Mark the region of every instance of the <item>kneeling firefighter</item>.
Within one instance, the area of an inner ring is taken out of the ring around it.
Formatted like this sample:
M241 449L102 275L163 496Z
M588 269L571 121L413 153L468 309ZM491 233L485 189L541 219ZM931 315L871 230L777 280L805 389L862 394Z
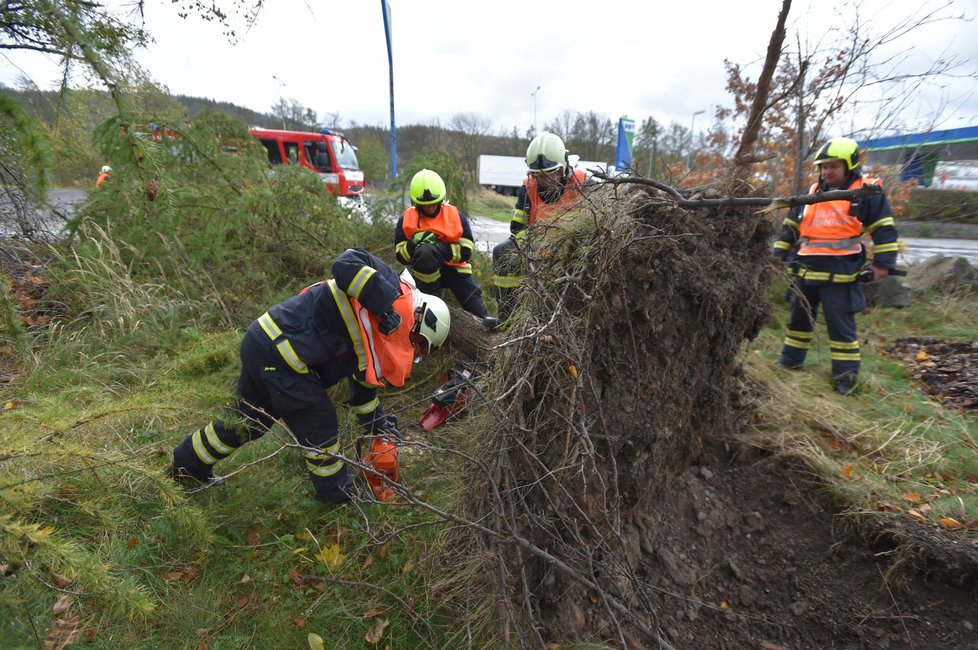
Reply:
M435 171L423 169L413 176L410 186L411 207L404 211L395 228L394 239L396 258L408 268L419 288L428 293L440 296L442 287L446 287L452 291L462 308L483 320L484 325L491 328L496 324L495 318L490 317L482 297L482 290L473 277L471 261L474 245L471 228L467 215L446 201L446 187L442 178Z
M349 385L348 402L367 434L389 433L400 437L394 418L384 414L376 390L386 385L402 387L409 376L414 362L445 342L451 322L448 308L440 298L419 291L378 258L362 249L348 249L331 265L334 278L311 285L297 295L269 309L250 325L239 350L242 366L237 385L237 403L229 409L235 421L215 420L185 438L173 452L172 476L206 482L214 480L213 466L244 444L260 437L280 419L302 447L306 466L318 500L337 504L350 500L356 492L352 476L343 460L334 455L339 453L337 414L325 390L346 377Z

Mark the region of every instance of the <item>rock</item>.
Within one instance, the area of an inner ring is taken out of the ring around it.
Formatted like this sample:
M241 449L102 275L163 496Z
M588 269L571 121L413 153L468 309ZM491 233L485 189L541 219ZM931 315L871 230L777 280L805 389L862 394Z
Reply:
M864 288L868 307L907 307L911 305L912 294L910 289L902 284L898 277L887 276L876 282L866 284Z
M756 532L764 530L765 526L763 518L760 512L755 511L747 514L744 518L744 520L748 528L752 532Z
M946 257L942 255L935 255L909 270L906 282L907 286L915 292L934 290L944 293L962 288L966 288L973 292L978 291L978 272L964 257Z
M800 616L805 613L808 609L808 605L807 601L801 600L803 601L797 601L790 604L789 608L795 616Z
M970 632L974 631L975 627L970 621L966 620L965 619L962 623L962 624L966 630Z
M694 584L696 577L695 571L689 566L681 561L672 553L666 549L659 549L657 552L659 558L671 580L678 585L688 586Z
M709 481L716 475L708 468L703 465L700 469L700 474L703 479Z

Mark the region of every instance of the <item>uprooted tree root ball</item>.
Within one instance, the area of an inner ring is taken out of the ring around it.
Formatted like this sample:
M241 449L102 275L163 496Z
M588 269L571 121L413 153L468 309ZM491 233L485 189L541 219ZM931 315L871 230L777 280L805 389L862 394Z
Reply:
M524 250L528 265L520 310L506 331L487 385L493 389L485 416L487 484L471 504L473 517L495 533L484 538L498 564L483 575L492 576L505 608L500 614L509 637L531 647L568 639L616 640L626 647L669 646L660 633L646 569L655 562L656 539L669 531L650 526L658 494L696 455L705 437L729 430L741 344L756 335L769 312L762 294L768 279L771 219L752 208L682 209L665 199L654 189L595 190L580 210L545 224Z

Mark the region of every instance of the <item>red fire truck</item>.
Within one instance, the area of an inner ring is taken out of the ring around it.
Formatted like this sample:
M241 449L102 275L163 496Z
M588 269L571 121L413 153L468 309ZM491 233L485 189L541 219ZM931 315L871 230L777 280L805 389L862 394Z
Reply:
M248 131L260 141L266 150L270 164L299 164L317 173L326 185L330 192L336 196L359 201L364 190L364 173L360 170L353 145L343 134L325 128L318 132L287 131L252 127Z

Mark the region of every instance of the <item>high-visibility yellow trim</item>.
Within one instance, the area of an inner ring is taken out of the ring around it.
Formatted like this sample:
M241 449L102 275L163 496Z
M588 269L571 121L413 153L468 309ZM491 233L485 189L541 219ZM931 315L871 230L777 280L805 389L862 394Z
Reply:
M310 371L304 361L298 356L289 340L286 339L276 344L276 347L282 357L291 368L296 372L300 374L305 374Z
M856 281L858 274L835 274L827 272L816 272L802 267L798 270L797 275L808 280L819 281L829 281L837 283L847 283Z
M528 225L528 215L524 211L520 210L514 210L511 221L525 225Z
M366 368L366 357L363 339L351 305L347 296L340 291L335 281L330 279L327 283L339 310L354 346L354 350L357 357L359 371L364 371Z
M802 340L809 340L813 338L815 332L809 331L802 331L787 329L786 333L788 336Z
M316 476L325 477L333 476L343 468L344 463L341 459L332 464L323 466L311 464L307 460L306 464L308 471Z
M793 219L786 217L783 222L783 225L790 227L796 231L800 231L800 224Z
M472 239L464 238L460 238L458 243L462 249L466 249L473 250L475 245Z
M440 269L435 271L431 273L423 273L413 268L411 272L414 277L423 282L432 283L438 281L440 278Z
M360 294L366 284L369 280L376 272L376 270L372 268L364 266L359 270L350 284L348 292L349 295L359 300Z
M221 441L216 432L213 425L213 421L205 427L204 432L210 446L225 456L230 455L234 450L234 448L228 446Z
M216 463L218 459L215 458L205 449L201 435L201 430L196 430L191 438L193 449L199 460L208 465L212 465Z
M850 353L832 352L830 356L831 360L836 361L861 361L861 357L859 352L854 353Z
M811 348L811 341L801 341L787 336L784 340L784 345L790 347L798 349L807 350Z
M894 242L892 243L879 244L874 246L874 252L877 253L899 252L899 247L898 243Z
M258 318L258 322L269 338L273 340L282 335L282 331L280 329L270 316L270 315L267 311Z
M461 246L456 243L454 244L450 244L451 256L451 260L449 261L457 262L461 260Z
M315 461L316 460L328 460L339 451L340 445L338 439L336 442L320 450L315 450L305 451L303 454L306 459Z
M406 259L410 259L410 255L408 251L408 241L405 240L397 243L395 247L395 252L403 258Z
M365 415L374 412L379 406L379 399L376 397L364 404L358 405L354 405L351 407L354 413L358 415Z
M774 248L777 250L790 250L792 245L787 242L782 240L775 241Z
M885 226L894 226L895 224L893 217L887 217L878 220L865 229L866 234L871 234L878 229Z
M858 341L840 341L830 340L830 347L834 349L847 350L855 350L859 349L860 345Z
M492 278L494 286L501 288L516 288L520 286L522 282L523 276L510 276L494 275Z

